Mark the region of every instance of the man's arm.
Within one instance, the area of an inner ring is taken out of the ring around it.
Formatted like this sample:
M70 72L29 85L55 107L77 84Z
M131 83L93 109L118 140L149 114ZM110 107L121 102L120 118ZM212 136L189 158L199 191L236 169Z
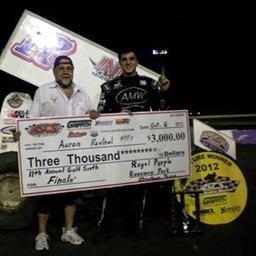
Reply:
M32 104L29 111L28 116L29 117L40 117L41 115L40 107L41 105L41 100L39 88L38 88L35 93Z
M97 109L99 113L108 113L112 112L111 92L111 87L109 83L110 82L107 82L101 85L101 91L100 98Z
M171 109L171 83L169 79L165 76L165 71L163 67L161 75L158 80L157 83L158 88L159 86L160 93L159 106L159 110L166 110Z

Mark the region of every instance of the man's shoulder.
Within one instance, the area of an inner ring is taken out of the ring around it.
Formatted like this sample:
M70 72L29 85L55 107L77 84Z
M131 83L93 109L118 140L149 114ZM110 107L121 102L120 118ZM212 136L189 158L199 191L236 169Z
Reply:
M120 79L121 81L120 77L115 77L117 78L114 78L110 80L107 81L101 85L102 90L104 90L106 92L110 92L113 87L115 87L115 84L120 83Z
M116 83L121 80L121 77L117 76L119 77L116 77L107 81L102 84L102 85L107 84L111 86L115 84Z
M83 87L75 83L72 84L74 89L75 88L76 88L80 90L81 91L85 91Z
M73 87L77 89L78 91L87 96L88 96L88 94L86 90L81 86L75 83L73 83Z
M43 90L50 88L52 88L56 87L56 82L53 81L48 83L42 84L41 87L40 85L38 89Z
M40 95L44 94L49 93L49 92L51 88L55 88L56 86L56 82L49 82L51 83L46 83L41 85L36 89L36 93L38 94L42 94Z

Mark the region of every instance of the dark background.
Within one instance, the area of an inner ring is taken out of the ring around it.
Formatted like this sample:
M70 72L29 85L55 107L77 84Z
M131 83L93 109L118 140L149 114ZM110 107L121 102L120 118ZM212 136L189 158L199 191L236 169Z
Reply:
M254 113L256 108L251 102L252 97L249 88L249 84L237 84L237 74L234 70L234 64L236 57L233 39L234 25L232 4L225 1L221 3L212 2L200 3L196 1L178 1L174 2L157 0L153 3L140 3L136 1L107 1L76 3L76 1L64 3L52 1L48 3L44 1L40 4L18 3L6 3L11 6L3 9L3 14L0 18L0 49L4 48L24 10L26 9L85 37L113 51L118 51L119 48L127 45L132 46L138 51L141 64L157 72L161 72L161 65L164 64L167 76L172 80L173 100L173 109L187 109L194 114L239 114ZM36 88L10 75L0 71L1 97L1 102L7 93L14 90L25 91L33 95ZM152 49L168 49L168 55L161 59L157 56L152 55Z

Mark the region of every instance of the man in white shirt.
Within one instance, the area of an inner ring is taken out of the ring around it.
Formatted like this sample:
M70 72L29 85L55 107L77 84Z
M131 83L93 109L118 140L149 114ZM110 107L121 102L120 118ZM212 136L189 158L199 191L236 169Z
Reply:
M99 117L96 111L92 109L92 103L87 93L79 86L73 82L74 67L71 59L66 56L58 56L55 60L53 70L55 81L41 86L37 90L29 113L29 117L67 116L82 115L89 114L92 119ZM37 211L38 221L38 234L35 239L35 249L40 251L45 249L49 251L49 237L47 233L47 223L51 212L57 207L64 206L65 223L63 229L61 240L75 245L79 245L83 243L84 239L78 235L75 228L73 227L76 210L75 200L77 197L77 193L65 193L67 194L62 194L42 196L42 199L40 199Z

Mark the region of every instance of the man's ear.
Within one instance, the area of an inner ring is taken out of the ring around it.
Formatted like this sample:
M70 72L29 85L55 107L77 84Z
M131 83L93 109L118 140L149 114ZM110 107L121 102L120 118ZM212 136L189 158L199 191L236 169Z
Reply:
M55 78L56 68L53 68L52 71Z

